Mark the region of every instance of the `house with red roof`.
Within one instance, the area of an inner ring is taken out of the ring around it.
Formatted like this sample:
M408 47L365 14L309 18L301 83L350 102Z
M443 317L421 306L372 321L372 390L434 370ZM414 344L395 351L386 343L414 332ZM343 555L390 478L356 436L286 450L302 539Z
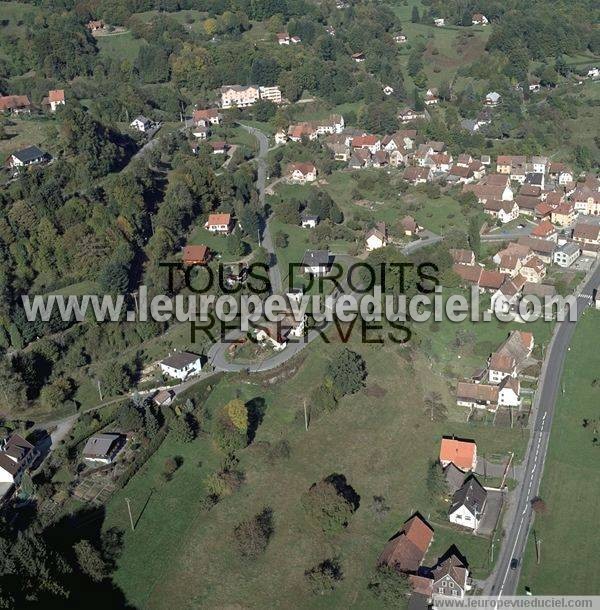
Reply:
M195 126L200 126L207 127L210 125L216 125L220 124L222 118L222 114L215 108L211 108L207 109L200 109L194 110L192 116L193 122Z
M231 233L235 224L230 213L210 213L208 219L204 226L204 228L213 233L227 234Z
M288 168L288 181L294 183L301 184L313 182L317 179L317 170L315 165L309 162L297 162L295 163L291 163Z
M434 529L417 513L404 523L402 530L387 543L378 559L378 566L385 565L402 573L416 573L422 564L424 558L433 540Z
M211 253L209 249L206 245L186 245L183 250L182 260L185 265L204 264L208 263L211 257Z
M439 460L444 469L451 463L463 471L475 470L477 463L477 446L475 441L458 439L453 437L444 437L441 441L439 456Z

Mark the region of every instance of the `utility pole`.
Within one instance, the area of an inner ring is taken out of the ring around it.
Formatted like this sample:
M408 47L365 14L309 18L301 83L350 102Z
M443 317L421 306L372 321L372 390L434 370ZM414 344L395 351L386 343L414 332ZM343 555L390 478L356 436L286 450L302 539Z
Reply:
M514 452L511 452L509 460L509 462L506 467L503 474L501 485L500 487L503 488L505 483L505 481L514 457Z
M130 504L130 500L129 498L125 498L125 501L127 505L129 516L131 528L132 531L134 531L134 524L132 516Z
M306 400L305 398L303 402L304 414L305 426L305 430L308 431L308 420L306 404Z
M103 398L101 390L100 380L98 378L97 380L97 384L100 400L101 402L103 399Z
M493 565L494 557L494 540L492 540L490 551L490 556L491 554L490 561L490 565Z
M542 541L541 539L537 539L536 542L536 550L537 564L540 564L541 558L541 545Z

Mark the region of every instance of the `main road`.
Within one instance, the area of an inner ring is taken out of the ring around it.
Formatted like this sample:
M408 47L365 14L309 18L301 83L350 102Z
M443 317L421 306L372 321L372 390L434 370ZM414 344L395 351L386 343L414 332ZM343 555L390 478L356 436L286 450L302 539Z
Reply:
M543 363L538 390L534 399L533 411L535 419L523 466L523 476L514 493L514 497L504 522L505 536L495 569L487 580L484 589L484 594L493 596L514 595L517 590L523 557L533 518L531 502L538 494L548 448L552 423L565 357L574 334L576 324L585 309L590 305L593 292L600 284L600 267L596 266L588 275L577 297L576 320L557 323Z

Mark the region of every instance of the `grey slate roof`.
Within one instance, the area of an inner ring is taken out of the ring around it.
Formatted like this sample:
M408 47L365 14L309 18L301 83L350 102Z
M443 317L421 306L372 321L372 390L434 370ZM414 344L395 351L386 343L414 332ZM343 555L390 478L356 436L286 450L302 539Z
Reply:
M185 352L178 352L164 359L161 363L166 366L176 369L182 369L196 361L201 357L196 354Z
M475 476L471 475L464 483L461 488L455 492L449 513L451 514L464 505L471 513L480 515L483 510L487 497L487 492L481 485Z
M445 478L448 488L453 494L460 489L463 484L465 479L466 473L457 467L451 462L444 470L444 474Z
M324 267L329 265L330 255L328 251L324 250L307 250L304 255L302 265L306 267Z
M106 457L115 443L120 440L121 435L114 433L100 433L94 435L88 439L84 448L83 453L83 457Z
M27 163L45 156L47 154L36 146L31 146L15 152L12 155L24 163Z

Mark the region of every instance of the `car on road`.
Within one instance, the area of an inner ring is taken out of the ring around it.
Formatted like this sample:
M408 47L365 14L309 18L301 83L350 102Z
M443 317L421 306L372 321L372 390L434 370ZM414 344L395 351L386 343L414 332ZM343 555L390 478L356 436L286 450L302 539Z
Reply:
M523 224L518 224L517 227L519 229L524 229L525 227L525 225Z
M519 565L519 559L517 558L512 558L510 564L510 569L513 570L517 569Z

